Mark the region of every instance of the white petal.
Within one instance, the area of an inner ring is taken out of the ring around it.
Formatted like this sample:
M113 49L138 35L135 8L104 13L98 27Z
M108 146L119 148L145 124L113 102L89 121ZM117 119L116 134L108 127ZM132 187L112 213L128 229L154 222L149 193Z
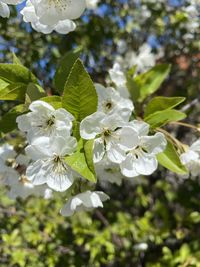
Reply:
M124 74L121 70L120 65L117 63L115 63L112 69L111 68L109 72L112 82L113 80L113 84L114 82L117 86L126 84L126 78Z
M21 115L16 118L16 121L18 125L18 127L21 131L26 132L29 130L30 130L31 126L30 119L28 115L29 114L23 114L25 115Z
M140 174L136 171L134 164L133 165L134 160L133 156L130 154L128 154L125 160L120 164L120 168L123 175L130 178L135 177L136 177Z
M144 175L149 175L151 174L157 169L158 163L156 159L156 157L152 156L150 157L145 155L140 157L133 162L134 167L137 173Z
M45 170L43 168L44 162L41 160L37 160L37 161L30 165L28 167L26 171L26 175L28 178L33 184L34 185L41 185L47 182L47 180L45 174Z
M101 121L100 124L101 122L101 128L108 129L114 131L116 128L121 127L125 124L125 122L122 118L122 117L117 114L113 114L109 115L104 115L104 117Z
M86 1L84 0L74 0L72 1L68 1L66 9L63 11L63 15L65 18L72 19L76 19L80 17L84 11L86 7Z
M43 159L47 158L52 156L52 154L49 148L50 140L48 137L39 137L33 141L31 145L27 146L25 150L26 154L32 159L34 160Z
M125 151L120 148L117 144L113 143L109 144L109 150L107 150L107 156L110 161L116 163L120 163L126 158L126 154Z
M105 201L111 198L106 194L103 192L99 191L95 191L96 195L97 193L100 198L100 200L104 202Z
M140 145L147 150L148 153L157 154L163 152L165 150L167 143L166 139L163 133L157 133L153 136L143 136L141 139L141 143Z
M200 153L200 139L199 139L193 143L190 148L190 149L199 153Z
M0 2L0 16L4 18L8 18L10 15L10 11L8 5L4 3Z
M29 105L29 109L32 111L39 112L44 112L44 110L53 111L55 110L51 105L43 101L39 100L32 102L30 106Z
M70 136L66 136L65 138L58 136L55 137L50 139L50 145L52 153L53 156L54 152L56 155L64 156L72 154L75 150L77 146L77 143L76 138Z
M69 170L67 171L64 172L66 173L56 173L56 171L54 172L48 172L45 174L47 177L46 181L48 186L54 190L57 191L62 192L68 189L73 183L74 179L71 171Z
M188 150L188 151L180 155L181 162L185 165L186 164L190 163L191 161L195 161L199 159L199 156L197 152L190 150Z
M31 0L29 0L26 2L26 6L19 12L23 15L23 20L26 22L37 22L38 20L38 18L35 13L35 9L31 2L29 1Z
M128 123L132 126L135 131L137 131L139 136L144 136L148 135L150 125L149 127L149 124L146 123L142 121L134 120Z
M94 163L96 163L102 160L103 157L105 153L104 143L102 139L101 138L97 138L96 140L95 138L94 144L93 155L93 159Z
M136 147L139 143L138 133L132 128L134 127L125 126L124 128L123 126L121 130L119 130L119 141L118 143L122 149L127 150L125 151L130 150Z
M75 30L76 29L76 25L73 21L69 20L61 20L63 21L59 21L55 27L55 31L56 31L61 34L66 34L70 32Z
M97 191L95 192L87 191L70 198L68 201L60 211L63 216L69 216L73 215L75 211L88 210L93 209L91 208L103 207L103 205L102 201L105 201L110 198L105 194L102 192Z
M72 198L74 197L70 198L68 201L63 207L60 212L62 215L63 216L68 217L73 215L77 208L78 207L79 207L83 204L82 200L77 197Z
M100 134L102 130L100 125L101 121L105 118L105 114L101 112L95 112L95 113L89 116L82 120L82 121L80 125L80 134L82 138L87 140L92 139L93 139L97 136L96 135Z
M54 29L54 25L47 25L43 24L38 21L34 21L36 22L32 22L31 25L34 30L38 32L40 32L44 34L48 34L52 33L52 32Z

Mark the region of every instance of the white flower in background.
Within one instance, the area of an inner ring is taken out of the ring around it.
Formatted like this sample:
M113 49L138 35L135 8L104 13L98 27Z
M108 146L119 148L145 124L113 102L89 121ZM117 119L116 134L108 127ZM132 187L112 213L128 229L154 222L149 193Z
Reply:
M99 84L95 85L98 97L98 111L102 112L108 115L117 114L115 115L122 117L123 121L128 121L134 108L132 101L128 99L122 98L120 95L114 88L110 87L106 88Z
M137 65L137 72L144 72L151 68L151 67L155 66L156 62L156 58L154 54L151 52L152 50L150 46L146 43L144 43L139 49L138 53L132 52L128 52L125 57L125 61L128 62L129 66L128 67L130 68L134 66L135 65Z
M72 122L74 118L69 112L62 108L55 110L52 106L45 102L39 100L31 103L29 107L31 112L17 117L16 121L18 124L18 128L23 132L27 133L27 138L30 143L34 138L42 136L46 136L51 137L57 135L65 136L69 136L72 126Z
M99 2L99 0L86 0L86 5L88 9L96 9Z
M104 159L99 162L95 164L95 168L96 174L100 182L105 183L110 182L108 183L116 184L119 186L120 186L124 177L122 174L121 174L119 165L110 161L109 160L106 156Z
M11 159L15 158L17 154L16 153L13 146L8 144L8 143L5 144L0 147L0 158L5 162L9 160L10 159Z
M125 159L126 155L125 150L132 149L138 141L137 133L134 131L133 127L126 126L120 117L115 114L108 116L101 112L97 112L87 117L81 122L80 127L80 133L82 138L88 140L93 139L96 137L94 145L94 163L98 162L103 159L104 155L107 155L108 159L112 162L119 163Z
M162 152L165 149L167 142L163 134L161 133L157 133L152 136L148 136L149 129L149 125L144 122L135 120L135 121L130 122L130 127L132 126L134 130L138 133L138 141L135 145L135 147L128 151L127 150L126 158L120 165L121 171L124 176L129 177L135 177L139 175L149 175L153 173L157 169L158 163L156 157L157 154Z
M103 207L103 202L109 199L109 195L108 197L105 193L97 191L93 192L89 191L85 191L87 192L82 193L70 198L61 210L62 211L60 211L62 215L68 217L68 216L72 216L75 212L80 211L86 210L86 211L99 207Z
M2 2L0 2L0 17L7 18L10 16L10 11L8 5Z
M124 98L129 98L130 96L130 94L126 85L126 78L123 71L122 70L119 63L115 63L112 68L112 69L109 70L109 74L112 82L116 85L116 88L120 95Z
M13 183L13 180L14 182L17 176L18 178L18 173L13 168L6 165L6 161L5 163L0 157L0 184L3 185L9 185Z
M10 184L13 180L12 177L16 177L17 173L11 166L15 160L16 155L17 155L15 151L13 146L6 143L0 147L0 183L6 185Z
M148 244L146 243L141 243L134 245L134 249L140 251L146 251L148 248Z
M77 146L77 142L75 138L70 136L65 136L65 138L58 136L52 138L44 137L40 137L34 140L31 145L26 148L27 155L31 157L35 162L28 166L26 173L27 177L31 180L34 185L41 185L46 183L49 187L56 191L60 191L61 192L67 190L72 184L74 180L73 176L72 171L69 166L65 162L64 157L73 153Z
M118 63L121 67L123 69L128 70L132 68L132 67L136 65L137 67L136 72L142 72L142 73L148 70L154 66L155 66L156 62L156 59L158 59L158 57L156 54L152 53L152 49L151 46L146 43L145 43L139 48L138 52L132 51L128 51L124 56L118 55L115 60L115 63Z
M66 34L70 32L75 30L76 26L76 25L73 21L68 19L64 20L61 20L54 24L49 25L43 24L39 21L39 17L36 14L35 8L32 3L32 2L28 0L26 3L26 6L22 9L21 13L23 16L23 20L26 22L30 22L32 27L37 31L46 34L52 33L50 32L55 31L61 34Z
M11 199L15 199L19 197L24 199L31 195L42 196L46 197L47 193L50 195L48 192L50 189L49 189L45 186L39 186L35 187L28 179L25 175L26 168L30 161L30 158L25 155L21 154L17 155L13 147L14 146L12 146L8 144L4 144L0 149L0 180L1 184L8 186L10 190L9 191L8 195Z
M20 198L25 199L30 196L32 195L37 196L42 196L46 199L51 197L52 191L51 189L47 188L47 186L45 185L36 186L31 183L25 175L21 175L20 177L19 175L13 178L15 182L9 184L10 190L8 193L9 198L13 199Z
M8 18L10 16L10 12L8 4L9 5L16 5L22 2L24 0L0 0L0 16L4 18Z
M122 40L117 40L117 52L120 54L126 53L125 52L127 49L127 44L125 40L121 39Z
M38 21L42 24L47 25L54 25L58 23L60 21L69 20L73 20L79 18L85 10L86 4L85 0L72 0L74 1L68 0L60 0L56 1L44 0L31 0L31 2L35 9L36 16L38 17Z
M180 157L181 161L188 169L193 177L196 177L200 175L200 139L199 139L191 145L187 152L183 153Z

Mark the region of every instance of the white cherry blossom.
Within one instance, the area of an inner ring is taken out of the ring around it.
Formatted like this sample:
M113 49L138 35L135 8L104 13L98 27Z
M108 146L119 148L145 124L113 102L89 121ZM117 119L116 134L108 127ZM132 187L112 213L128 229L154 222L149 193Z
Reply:
M88 140L93 139L96 137L94 145L94 163L98 162L103 159L104 155L107 155L108 159L112 162L119 163L125 159L126 155L125 150L133 148L138 141L137 132L131 127L125 125L121 118L115 114L108 116L101 112L97 112L87 117L81 122L80 127L80 133L82 138Z
M193 143L189 148L188 151L182 154L181 154L180 158L182 163L187 167L190 172L192 176L192 177L196 177L200 175L200 139L199 139Z
M162 133L157 133L152 136L148 136L149 129L149 125L144 122L135 120L135 121L130 122L130 126L138 133L138 140L134 148L127 151L126 158L120 165L121 171L124 176L129 177L135 177L139 175L149 175L153 173L157 169L158 163L156 157L157 154L162 152L165 148L167 143L165 138Z
M124 98L129 98L130 96L130 94L126 85L126 78L124 73L121 68L119 63L116 62L113 66L112 69L109 70L109 74L112 82L116 85L116 88L120 95Z
M51 194L51 189L49 189L46 185L42 185L36 186L24 175L19 176L19 175L15 177L13 177L14 179L13 183L9 184L10 189L8 193L9 198L13 199L20 198L25 199L30 196L32 195L37 196L42 196L45 198L50 198Z
M52 33L50 32L55 31L61 34L66 34L70 32L75 30L76 26L76 25L73 21L68 19L59 21L54 24L49 25L41 23L38 16L36 14L35 8L31 1L29 0L26 2L26 6L22 9L21 13L23 16L23 20L26 22L30 22L32 27L37 31L46 34Z
M68 217L68 216L72 216L75 212L80 211L86 210L86 211L99 207L103 207L103 202L109 199L109 195L108 197L105 193L97 191L93 192L89 191L85 191L87 192L82 193L70 198L61 210L62 211L60 211L62 215Z
M140 72L145 72L156 64L156 58L154 54L150 51L152 50L148 43L144 43L139 49L138 53L132 52L128 52L126 55L126 59L127 63L129 60L129 66L130 68L135 65L137 65L137 71Z
M51 137L56 135L57 136L61 135L62 136L70 135L70 133L72 126L72 122L74 118L69 112L62 108L55 110L52 106L47 103L43 101L38 100L33 102L32 102L29 108L31 112L17 117L18 128L23 132L27 133L27 138L29 142L35 139L36 137L45 136Z
M47 192L49 196L49 190L46 185L45 187L44 185L40 186L34 186L28 179L25 175L26 168L30 161L30 158L23 154L19 154L17 157L17 154L12 146L8 144L4 144L0 149L0 181L2 185L5 185L9 187L9 190L8 195L11 199L15 199L19 197L24 199L31 195L42 196L46 197Z
M59 0L55 1L51 0L30 0L33 5L35 9L36 16L38 17L40 23L46 25L54 25L61 21L68 19L69 20L73 20L79 18L85 10L86 4L85 0L72 0L74 1L68 0Z
M75 138L70 136L66 136L65 138L58 136L53 137L55 138L42 137L35 139L26 149L26 153L32 158L34 162L28 166L26 173L27 177L32 181L33 185L38 185L47 184L51 188L56 191L60 191L61 192L66 190L72 185L74 180L73 176L72 171L69 166L65 162L64 157L73 153L77 146L77 142Z
M114 88L110 87L106 88L99 84L95 85L98 96L98 111L104 112L105 114L110 115L115 114L119 116L121 116L124 121L128 121L134 109L134 107L132 101L128 99L121 97L120 95Z

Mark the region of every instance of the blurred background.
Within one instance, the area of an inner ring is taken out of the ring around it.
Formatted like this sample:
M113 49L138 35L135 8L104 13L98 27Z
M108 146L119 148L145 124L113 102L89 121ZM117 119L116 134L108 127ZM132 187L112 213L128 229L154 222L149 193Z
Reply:
M107 192L110 196L111 200L106 203L104 209L99 209L89 213L77 214L69 219L63 218L58 212L63 204L63 196L56 194L49 201L32 196L25 200L18 199L14 201L8 199L5 187L0 190L1 199L0 208L0 266L63 267L98 267L102 266L109 267L161 267L165 266L200 267L200 181L199 176L195 179L179 177L161 168L151 177L124 180L120 186L103 182L98 185L98 189ZM93 9L88 9L77 23L77 30L67 35L60 35L55 33L45 35L32 30L30 25L23 22L19 12L23 4L12 10L10 19L0 18L0 63L12 62L12 52L14 52L24 65L32 70L39 79L49 95L56 92L52 82L56 67L59 63L61 56L72 49L78 48L82 49L81 57L94 82L99 82L105 85L110 83L109 71L117 61L124 70L129 70L133 65L138 64L137 72L143 72L157 63L170 63L172 67L170 75L156 95L167 96L185 96L187 100L181 108L188 116L185 122L198 125L200 120L200 0L100 0ZM191 144L198 136L196 132L191 129L179 126L171 126L170 130L184 143ZM13 104L9 102L0 102L0 116L6 113Z

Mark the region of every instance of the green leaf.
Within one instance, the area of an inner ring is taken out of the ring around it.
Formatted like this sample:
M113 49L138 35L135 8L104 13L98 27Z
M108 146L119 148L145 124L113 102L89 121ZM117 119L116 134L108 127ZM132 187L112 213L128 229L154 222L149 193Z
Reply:
M9 84L9 83L1 79L0 80L0 90L8 86Z
M93 154L94 140L84 140L84 148L86 161L89 168L93 173L95 173L95 169L93 159Z
M34 101L39 99L45 96L46 94L44 90L40 85L32 83L29 83L26 91L26 102L30 103L29 104Z
M135 78L131 80L130 76L127 81L127 86L134 101L142 102L145 98L149 96L158 90L163 81L164 81L169 74L171 67L169 64L159 64L161 65L157 65L148 71L144 73L137 75Z
M28 84L29 82L38 83L37 79L28 69L21 65L17 64L2 64L4 63L0 64L0 79L1 79L9 83L23 83Z
M53 83L56 89L59 93L62 93L64 89L64 87L70 72L72 67L75 62L79 57L81 52L81 49L79 48L73 51L70 51L64 55L59 64L55 74Z
M66 163L76 172L82 177L92 182L96 182L96 176L94 170L93 164L91 161L92 156L93 152L93 148L91 143L86 143L82 140L84 139L80 139L78 143L78 145L77 152L76 152L72 155L65 158Z
M0 131L4 133L5 134L10 132L17 128L16 120L17 116L18 116L26 112L28 107L23 104L22 104L14 107L1 118L0 123Z
M168 141L167 147L166 148L164 152L158 154L157 157L158 162L163 166L168 169L176 173L181 174L185 174L187 173L187 169L183 166L181 162L177 152L172 143Z
M147 116L152 114L158 111L166 110L167 109L171 109L177 106L186 100L185 99L184 97L165 97L159 96L154 98L148 103L146 107L144 116L147 117Z
M24 102L25 98L26 91L27 89L27 85L23 83L12 83L14 84L10 84L6 87L0 90L0 100L17 100L23 102Z
M75 119L79 122L80 122L87 116L95 112L96 112L97 108L98 99L97 98L97 94L93 83L89 75L86 71L81 61L78 59L75 63L72 69L68 79L65 85L65 87L62 100L62 104L64 108L72 114L74 115Z
M48 97L44 97L39 100L41 100L48 103L53 107L56 109L62 108L62 100L60 96L46 96Z
M23 65L20 60L13 51L12 54L13 60L13 64Z
M168 109L170 110L165 110L156 112L148 116L144 119L146 123L150 124L150 125L152 129L163 126L170 122L178 121L184 119L186 116L186 114L182 112L178 111L174 109Z

